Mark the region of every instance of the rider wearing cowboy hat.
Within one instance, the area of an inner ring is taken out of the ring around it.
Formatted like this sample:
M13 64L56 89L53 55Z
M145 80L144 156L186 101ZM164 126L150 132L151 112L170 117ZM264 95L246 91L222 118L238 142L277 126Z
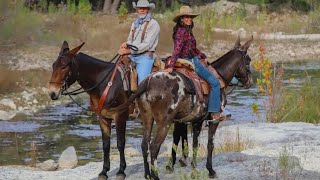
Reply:
M198 75L205 80L210 84L210 92L208 100L208 111L211 115L211 120L220 120L221 118L220 108L221 104L220 99L220 85L218 80L207 68L204 64L207 64L207 56L197 48L196 44L196 40L192 32L193 26L194 28L193 18L197 17L200 14L193 13L192 9L188 6L182 6L179 13L172 19L176 24L173 30L174 51L165 71L171 73L176 62L178 58L181 58L189 61L193 63L195 67L195 71L197 75Z
M126 42L122 43L118 52L121 55L131 54L128 57L136 63L136 67L138 76L138 83L140 84L151 72L152 68L155 58L155 51L158 44L160 29L158 22L152 17L151 10L155 8L155 3L151 0L140 0L137 2L133 2L133 6L137 11L138 17L132 24L128 38ZM136 46L139 50L131 50L127 48L127 44Z

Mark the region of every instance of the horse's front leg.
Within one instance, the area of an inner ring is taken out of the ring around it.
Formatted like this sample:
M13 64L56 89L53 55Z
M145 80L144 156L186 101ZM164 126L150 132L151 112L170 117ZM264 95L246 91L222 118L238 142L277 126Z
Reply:
M199 145L198 140L201 130L203 121L198 122L198 121L192 124L193 138L193 157L192 162L191 164L193 168L196 168L197 164L197 159L198 147Z
M208 139L207 150L207 160L206 167L209 172L209 178L214 178L216 177L216 173L212 168L212 153L214 148L214 144L213 142L215 133L216 133L217 128L219 124L220 123L209 123Z
M100 174L99 175L99 180L109 179L108 178L107 173L110 169L110 141L111 127L111 123L112 119L108 119L103 117L99 117L99 121L102 134L103 149L104 157L103 168Z
M126 111L118 115L115 116L115 120L117 139L117 146L120 156L120 167L118 173L117 171L117 176L122 176L122 178L125 178L126 174L124 172L126 168L126 164L124 151L125 145L125 136L126 126L126 122L128 118L128 111Z

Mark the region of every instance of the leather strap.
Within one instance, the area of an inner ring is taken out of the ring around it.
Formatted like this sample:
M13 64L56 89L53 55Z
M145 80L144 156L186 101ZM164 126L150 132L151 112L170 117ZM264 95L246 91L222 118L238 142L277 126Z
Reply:
M145 33L147 28L150 21L146 21L146 23L143 29L141 37L141 43L142 43L145 37ZM136 29L137 29L135 26L132 32L132 43L134 38L134 37Z
M99 100L98 107L96 111L97 111L97 114L101 114L100 113L104 104L106 98L111 87L117 71L118 69L118 64L116 64L110 80Z
M141 44L142 43L145 37L145 33L148 25L150 21L146 21L146 23L142 32L141 40Z

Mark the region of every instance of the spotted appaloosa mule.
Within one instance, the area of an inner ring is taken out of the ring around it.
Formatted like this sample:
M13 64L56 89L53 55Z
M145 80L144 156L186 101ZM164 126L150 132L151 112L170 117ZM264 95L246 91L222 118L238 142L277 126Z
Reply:
M114 67L116 67L114 63L105 62L81 53L77 53L83 44L74 49L69 50L68 42L64 41L57 59L52 66L53 69L51 79L49 83L49 94L52 100L57 100L60 96L62 92L67 90L67 88L77 81L84 90L89 94L91 107L97 114L102 134L103 149L104 155L104 160L102 172L99 175L99 179L108 179L107 173L110 169L110 145L111 123L113 118L116 127L117 141L117 145L120 155L120 168L116 175L120 177L125 177L125 172L126 164L124 152L125 144L125 139L126 121L128 118L128 109L124 109L121 113L111 109L126 102L129 96L126 91L124 91L123 83L120 72ZM103 105L102 106L100 111L98 107L99 100L107 85L111 86ZM109 82L114 71L116 71L112 83Z
M137 98L137 103L139 108L143 126L143 138L141 146L144 160L145 178L159 179L157 171L157 158L161 145L164 141L170 127L173 122L179 122L183 123L190 122L194 124L193 130L194 132L193 147L195 152L198 145L198 136L200 132L202 120L206 114L206 104L200 102L197 96L188 93L186 85L181 73L174 72L173 73L159 72L152 74L145 80L141 84L138 88L137 92L130 97L127 103L128 104ZM252 86L252 80L250 68L250 58L247 54L247 51L253 39L253 37L242 46L241 47L239 37L235 45L235 48L211 64L222 77L228 84L234 76L238 78L242 84L248 87ZM209 177L213 178L216 173L212 168L212 152L214 147L213 142L214 135L218 126L218 123L209 123L208 142L207 148L208 148L207 162L206 166L209 172ZM150 144L152 127L155 121L157 125L156 135ZM151 173L148 161L149 149L151 156ZM193 167L196 167L196 153L194 152L193 161ZM197 117L189 116L192 114L197 114ZM197 120L201 120L200 124Z

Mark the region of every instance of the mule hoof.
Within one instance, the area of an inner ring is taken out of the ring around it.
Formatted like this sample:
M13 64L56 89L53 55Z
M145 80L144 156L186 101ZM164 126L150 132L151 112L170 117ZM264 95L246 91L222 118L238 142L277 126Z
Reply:
M187 161L186 160L181 158L179 161L181 167L187 167Z
M148 174L146 174L144 175L145 179L150 180L151 178L152 177Z
M108 178L108 176L106 175L99 175L98 178L98 180L107 180Z
M216 172L213 170L211 173L210 171L208 177L211 179L213 179L217 177Z
M194 179L199 179L200 177L200 176L199 172L195 169L193 169L191 173L191 178Z
M166 167L166 171L169 173L173 173L174 168L168 165Z
M126 176L124 173L117 173L116 178L116 180L124 180Z

